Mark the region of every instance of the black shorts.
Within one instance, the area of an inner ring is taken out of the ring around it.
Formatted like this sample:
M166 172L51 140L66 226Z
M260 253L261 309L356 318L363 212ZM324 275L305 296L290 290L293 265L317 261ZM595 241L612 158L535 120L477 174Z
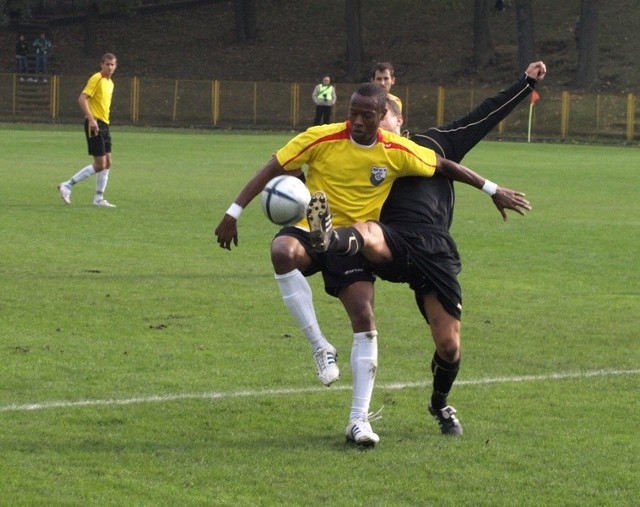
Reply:
M363 281L374 282L375 278L363 257L359 255L353 256L346 256L316 252L312 249L309 237L309 232L294 226L287 226L280 230L275 237L288 236L296 238L302 245L312 261L312 265L307 270L301 270L302 274L306 277L322 271L326 293L337 298L342 289L356 282Z
M101 120L97 120L99 131L97 135L91 135L88 124L88 120L85 120L84 127L88 148L88 154L94 156L103 156L111 152L112 147L112 143L110 134L109 125Z
M414 292L419 309L426 319L422 302L423 296L434 292L446 311L456 319L461 320L462 304L462 292L457 277L461 270L461 264L457 246L446 227L428 226L405 228L385 225L380 223L387 244L393 256L394 261L388 264L371 266L372 271L383 280L399 283L408 283Z

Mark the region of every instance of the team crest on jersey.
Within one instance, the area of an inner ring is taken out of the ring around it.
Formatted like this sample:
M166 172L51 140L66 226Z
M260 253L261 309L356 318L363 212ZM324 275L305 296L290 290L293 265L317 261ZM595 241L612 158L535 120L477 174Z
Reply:
M379 167L373 166L371 169L370 181L372 185L376 186L383 182L386 177L387 173L387 167Z

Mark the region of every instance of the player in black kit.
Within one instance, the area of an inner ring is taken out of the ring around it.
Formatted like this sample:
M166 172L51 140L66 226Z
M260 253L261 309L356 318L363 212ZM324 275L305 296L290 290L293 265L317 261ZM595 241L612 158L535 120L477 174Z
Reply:
M452 180L436 176L431 178L407 177L396 180L382 210L380 222L368 222L332 229L328 203L318 202L318 194L314 194L309 208L316 207L315 212L325 225L327 252L345 255L361 254L372 263L372 270L383 280L408 283L414 292L418 307L430 327L436 348L432 360L433 388L428 411L435 417L444 435L462 435L462 428L456 416L456 410L447 404L447 398L457 375L460 364L460 325L462 306L462 293L457 277L462 267L456 245L448 230L452 224L455 194ZM483 102L466 116L440 127L431 128L424 133L408 136L416 143L430 148L443 157L458 162L526 97L530 94L536 83L544 78L547 70L543 62L536 62L529 65L524 75L510 87ZM468 183L488 193L506 221L505 209L511 209L522 214L531 207L522 194L502 188L470 171ZM401 113L389 99L387 116L381 124L382 128L399 132L402 123Z

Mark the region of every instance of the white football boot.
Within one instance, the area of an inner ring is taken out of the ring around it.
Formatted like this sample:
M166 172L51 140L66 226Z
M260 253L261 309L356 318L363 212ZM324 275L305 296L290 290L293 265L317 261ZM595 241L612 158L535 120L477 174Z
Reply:
M57 186L60 195L63 200L66 204L71 204L71 189L68 187L63 183L62 183Z
M337 363L337 353L336 348L330 345L327 347L318 349L314 353L314 358L316 363L318 379L327 387L339 379L339 369Z
M110 208L114 208L117 206L104 199L94 199L93 204L94 206L101 207Z
M363 417L358 417L358 418L351 420L347 426L345 432L347 442L352 442L358 445L366 447L373 447L380 441L379 437L372 429L371 425L367 419Z

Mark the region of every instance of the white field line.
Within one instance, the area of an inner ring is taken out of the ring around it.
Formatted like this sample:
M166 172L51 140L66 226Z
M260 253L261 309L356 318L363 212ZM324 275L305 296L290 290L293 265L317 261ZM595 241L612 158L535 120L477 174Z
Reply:
M262 389L197 393L192 393L144 396L118 399L106 399L67 401L48 401L26 404L13 404L0 407L0 412L16 412L35 411L59 408L69 408L128 405L189 400L214 400L247 397L257 397L304 394L317 392L350 390L351 386L345 384L328 388L322 387L269 389ZM528 375L460 380L456 382L455 386L467 386L559 380L572 379L583 379L595 377L626 376L640 375L640 368L629 370L598 370L570 373L557 373L541 375ZM399 390L409 388L426 388L431 386L430 378L428 381L380 384L375 387L379 390Z

